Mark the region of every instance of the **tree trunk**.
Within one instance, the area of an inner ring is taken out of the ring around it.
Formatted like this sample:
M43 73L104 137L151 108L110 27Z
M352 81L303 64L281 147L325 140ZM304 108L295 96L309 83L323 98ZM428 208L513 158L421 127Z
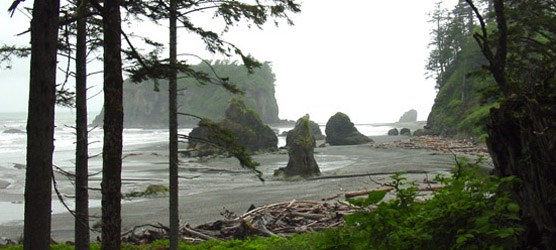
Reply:
M75 180L75 211L76 215L75 222L75 245L76 249L89 249L90 239L89 228L88 195L88 139L87 116L87 66L86 25L87 19L86 17L87 7L86 8L87 0L81 0L77 2L78 6L78 15L82 17L77 19L76 72L76 159Z
M55 118L54 114L56 97L56 61L58 26L58 20L60 4L59 0L34 1L33 16L31 23L31 54L30 77L27 128L27 139L25 193L24 230L24 249L49 249L51 225L52 156L54 148L54 124Z
M103 169L103 177L101 185L102 193L102 249L120 249L121 241L121 185L122 151L123 111L123 102L122 98L123 86L121 52L121 24L120 7L118 1L105 1L103 12L104 48L104 122Z
M169 50L169 59L171 72L169 78L169 185L169 190L170 194L169 201L170 246L170 250L178 250L179 232L179 212L178 207L179 203L178 170L178 133L177 110L177 73L176 69L177 59L177 17L176 13L177 9L177 0L170 0L170 10L169 27L170 31Z
M556 249L556 193L556 114L554 104L543 104L523 96L514 96L509 98L501 105L500 109L492 109L488 124L489 137L487 142L498 176L516 176L521 182L513 191L522 210L524 219L531 223L526 224L526 235L524 244L530 247L541 243L543 249Z

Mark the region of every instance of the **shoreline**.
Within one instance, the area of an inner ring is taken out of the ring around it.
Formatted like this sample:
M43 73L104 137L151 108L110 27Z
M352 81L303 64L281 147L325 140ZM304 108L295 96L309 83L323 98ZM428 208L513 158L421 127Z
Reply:
M263 172L266 181L262 183L255 176L241 168L235 159L217 157L208 159L180 158L180 212L181 224L189 224L193 226L221 219L221 213L224 207L229 210L240 214L246 211L250 205L260 206L271 203L295 200L319 200L349 191L379 188L374 181L388 182L388 173L414 171L422 171L426 173L410 173L405 176L418 183L437 174L448 174L454 162L453 155L428 150L391 148L386 149L373 147L381 143L406 140L412 137L396 136L370 136L376 143L351 146L329 146L315 149L315 157L322 173L320 178L313 180L294 180L288 181L271 176L274 170L286 165L289 157L285 151L255 155L254 159L262 165L258 169ZM149 184L158 184L167 185L167 147L165 143L152 143L147 145L138 145L133 149L124 151L124 155L128 155L123 161L124 166L122 187L123 193L130 191L144 191ZM122 228L124 232L137 225L162 223L168 225L167 196L158 198L143 198L122 204ZM52 238L57 241L73 241L73 218L68 212L52 215ZM0 237L15 239L21 235L23 222L19 220L0 225ZM61 177L57 178L63 194L71 194L73 186ZM100 207L90 208L91 216L100 216ZM0 189L0 197L12 188ZM91 181L92 186L100 185L100 180ZM336 178L343 175L355 175L352 177ZM91 197L100 198L99 194L92 193ZM96 239L97 234L92 233L92 239ZM100 219L93 219L92 226ZM373 176L362 176L366 174Z

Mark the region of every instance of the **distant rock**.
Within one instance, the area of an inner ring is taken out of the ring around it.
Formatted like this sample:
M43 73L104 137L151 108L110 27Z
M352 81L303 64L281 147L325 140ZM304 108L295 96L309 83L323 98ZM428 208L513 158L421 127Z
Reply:
M14 163L13 165L13 169L14 168L22 170L20 169L26 169L26 165L24 164Z
M277 150L278 139L274 131L268 126L264 124L255 111L246 107L242 100L233 99L226 110L225 114L225 118L221 123L223 128L228 129L233 133L240 144L245 145L248 150L253 152L261 150L265 151L270 150Z
M411 136L411 130L407 128L402 128L400 131L400 135L407 136Z
M348 116L340 112L338 112L329 119L326 125L325 131L326 135L326 141L331 145L355 145L368 143L373 141L373 140L362 134L356 129L354 125L350 120Z
M8 129L4 131L3 132L3 133L10 134L25 134L26 132L19 129Z
M413 136L422 136L427 135L427 133L425 129L418 129L413 132Z
M225 119L215 124L220 128L228 130L235 138L238 144L244 145L249 152L264 151L272 151L277 149L278 140L274 131L268 126L262 123L255 111L247 108L241 100L233 99L230 103L225 113ZM206 140L217 143L221 142L221 138L217 136L207 127L200 126L192 130L189 136L201 140L191 140L188 147L194 156L204 156L221 152L221 150L207 143L201 141Z
M398 136L399 134L399 132L397 128L392 128L394 129L390 129L387 134L390 136Z
M270 63L266 62L249 74L245 66L234 62L218 61L213 61L210 66L203 63L191 66L190 70L202 72L212 76L214 72L223 73L236 88L244 92L244 101L246 106L256 111L263 122L268 124L281 123L278 116L278 106L275 96L275 77ZM149 79L137 84L128 79L123 84L124 128L168 128L168 91L153 91L154 85L166 86L167 80L162 79L154 80ZM218 84L200 84L192 77L186 77L180 74L178 78L179 100L180 112L194 115L216 121L224 120L224 113L230 101L237 96ZM195 118L184 115L178 115L178 125L184 127L194 125L199 121ZM103 111L93 120L92 125L103 127L104 111Z
M309 129L311 132L315 140L323 140L325 139L325 135L322 132L319 125L313 121L311 120L309 120ZM308 115L307 116L308 118Z
M320 174L320 170L317 163L314 158L315 139L311 130L309 117L306 115L298 120L294 129L288 132L287 140L288 144L288 150L289 160L287 165L285 168L281 168L275 171L274 176L284 175L289 177L292 176L299 176L306 177Z
M399 121L400 123L407 122L416 122L417 120L417 111L413 109L410 110L406 112L400 117Z

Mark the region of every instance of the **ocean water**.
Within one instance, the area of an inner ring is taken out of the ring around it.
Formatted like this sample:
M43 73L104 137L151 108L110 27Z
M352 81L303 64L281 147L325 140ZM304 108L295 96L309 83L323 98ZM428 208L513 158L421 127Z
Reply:
M25 164L26 144L26 134L22 133L2 133L9 129L17 129L25 132L26 122L26 113L0 113L0 170L4 168L13 168L15 164ZM63 168L71 167L73 165L75 145L74 124L75 126L75 113L71 112L58 112L56 116L54 164ZM169 135L167 129L124 129L123 135L124 148L143 145L149 143L166 142ZM356 124L357 129L363 134L368 136L385 135L391 126L383 124ZM100 153L102 148L103 134L102 128L90 128L89 140L90 144L89 149L91 155ZM280 127L274 129L280 134L293 128L294 127ZM188 134L192 128L184 128L179 131L180 134ZM285 146L285 137L279 136L279 146ZM97 112L91 112L89 115L90 121L99 113ZM319 124L324 134L325 124Z
M0 180L10 182L8 188L0 191L0 195L7 195L0 200L0 224L9 223L21 223L23 215L23 197L25 169L16 169L17 164L25 165L26 159L26 133L2 133L9 129L26 130L26 113L0 113ZM75 155L75 143L74 127L75 113L69 112L58 112L56 116L55 140L54 142L55 148L53 160L55 165L67 171L73 172ZM167 129L124 129L123 135L124 151L140 147L145 144L167 142L169 134ZM102 149L103 133L102 128L91 128L89 135L89 155L100 154ZM392 126L381 124L359 124L355 126L366 136L385 135ZM94 172L100 171L102 166L101 157L96 157L89 160L89 171ZM59 203L57 199L53 197L53 213L65 212L65 208ZM280 134L294 127L278 127L273 129ZM188 134L192 128L183 128L179 130L179 134ZM285 137L279 136L279 146L285 146ZM100 206L100 200L90 200L91 206ZM89 115L90 122L98 113L92 111ZM324 133L325 125L321 123L320 128ZM72 185L67 181L62 185ZM72 186L65 186L66 191Z
M24 164L26 151L26 134L22 133L2 133L9 129L17 129L22 131L26 130L26 113L0 113L0 169L4 167L12 167L16 164ZM74 133L75 121L75 113L69 112L58 112L56 116L54 142L55 149L54 154L54 164L63 168L73 164L75 145L75 137ZM169 134L167 129L124 129L123 143L126 148L152 143L167 141ZM103 134L102 128L94 128L90 127L91 131L89 134L89 150L91 155L100 153L102 148ZM97 112L90 112L89 117L90 121L99 113ZM191 129L180 129L180 133L188 133Z

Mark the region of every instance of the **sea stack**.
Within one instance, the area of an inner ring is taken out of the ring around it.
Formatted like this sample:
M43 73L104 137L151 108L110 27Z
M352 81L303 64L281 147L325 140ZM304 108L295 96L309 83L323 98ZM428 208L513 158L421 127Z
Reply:
M350 120L350 118L345 114L338 112L329 119L326 125L325 131L326 135L326 141L331 145L355 145L368 143L374 141L363 134L361 134Z
M275 171L274 176L285 175L286 177L297 176L307 177L320 174L320 170L314 156L315 140L309 126L309 116L307 115L298 120L294 129L288 132L287 139L289 160L287 165L285 168L281 168Z

